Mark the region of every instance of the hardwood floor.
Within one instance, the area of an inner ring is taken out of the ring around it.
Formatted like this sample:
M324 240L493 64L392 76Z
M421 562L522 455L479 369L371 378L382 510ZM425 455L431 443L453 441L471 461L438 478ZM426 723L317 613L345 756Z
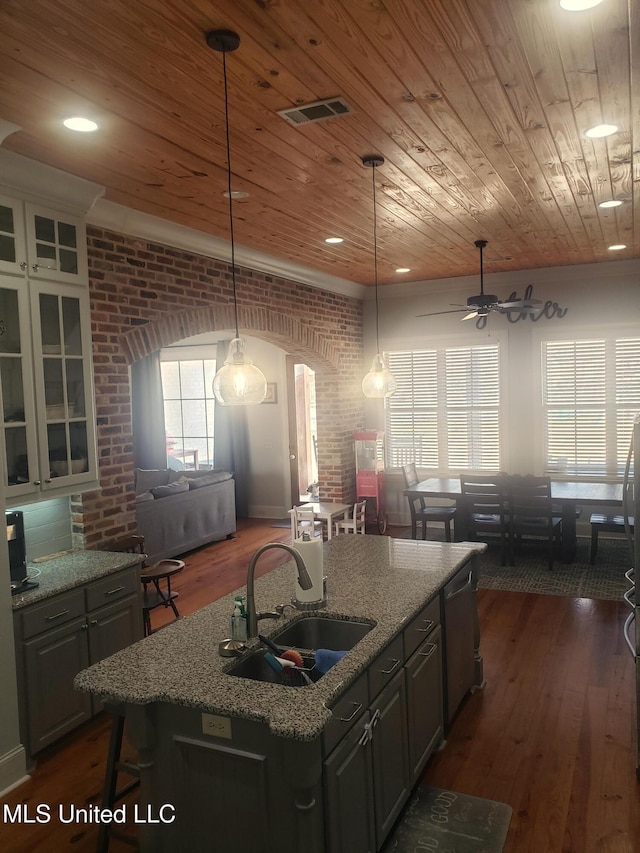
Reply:
M626 611L623 603L481 590L478 595L486 687L468 697L457 716L444 749L432 758L423 776L423 783L509 803L514 812L504 853L636 853L640 848L640 788L635 775L635 673L632 659L621 635ZM98 829L91 825L62 824L53 815L58 803L82 807L100 800L110 720L104 714L41 754L31 779L2 800L11 807L26 802L32 815L41 802L53 806L50 824L18 825L0 822L0 849L5 853L72 851L94 853ZM288 541L289 529L272 527L269 521L241 522L236 538L194 551L185 558L186 570L175 578L179 609L184 616L245 584L247 564L255 550L266 541ZM282 562L281 552L266 553L257 566L260 575ZM152 612L154 628L170 620L171 613ZM110 846L111 853L133 849L115 839ZM391 536L404 531L390 528Z

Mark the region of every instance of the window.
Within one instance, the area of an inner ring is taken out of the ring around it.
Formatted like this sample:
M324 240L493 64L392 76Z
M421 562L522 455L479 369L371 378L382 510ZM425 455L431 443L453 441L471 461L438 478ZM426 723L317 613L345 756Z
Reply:
M640 411L640 338L630 337L614 340L542 341L543 411L545 469L548 473L565 472L571 474L597 476L620 476L624 469L634 414Z
M161 362L165 423L167 442L168 466L176 469L199 467L213 467L214 453L214 397L212 387L216 363L215 359L196 359L192 360L170 360Z
M397 391L385 401L387 464L392 467L415 461L416 466L444 473L456 473L471 469L498 470L500 466L500 391L499 344L472 346L442 347L417 351L387 352L388 365L397 380Z

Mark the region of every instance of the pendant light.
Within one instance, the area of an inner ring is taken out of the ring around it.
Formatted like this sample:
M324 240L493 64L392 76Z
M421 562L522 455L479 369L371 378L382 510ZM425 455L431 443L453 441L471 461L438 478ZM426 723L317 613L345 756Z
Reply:
M371 368L362 381L362 390L365 397L370 398L383 398L391 396L395 392L397 385L392 373L386 366L380 350L379 339L378 275L377 264L377 226L375 169L384 163L384 158L380 155L369 155L362 159L363 165L372 168L373 208L374 274L375 300L376 342L376 354L373 359Z
M231 173L227 73L226 66L226 54L236 50L240 43L240 38L235 32L227 30L216 30L206 33L206 41L209 47L222 53L223 63L227 168L227 192L229 207L231 254L231 264L235 327L235 336L229 346L229 351L223 367L217 371L213 381L213 389L216 400L224 406L251 405L262 403L266 395L267 386L265 376L245 353L245 345L239 334L236 281L235 251L233 221L233 195L231 187Z

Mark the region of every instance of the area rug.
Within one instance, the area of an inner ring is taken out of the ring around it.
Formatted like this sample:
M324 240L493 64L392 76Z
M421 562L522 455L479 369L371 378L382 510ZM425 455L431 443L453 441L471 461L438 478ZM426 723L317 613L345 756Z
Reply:
M382 853L425 853L432 851L463 853L502 853L513 809L507 804L436 788L419 786L411 798L391 835L382 849Z
M549 570L546 558L530 552L516 554L514 566L500 566L500 548L492 544L481 557L481 569L478 584L482 588L529 592L538 594L565 595L582 598L620 600L630 585L624 576L630 565L626 541L600 538L596 563L592 566L589 561L590 551L590 538L579 537L576 558L572 563L565 563L558 559L554 560L553 570Z
M528 547L516 556L514 566L501 566L500 546L491 543L481 557L481 569L478 584L480 588L553 595L562 595L582 598L620 600L630 585L623 575L631 567L627 543L623 538L613 539L600 537L595 565L590 565L590 537L578 537L576 559L571 563L565 563L560 559L554 560L554 569L550 571L542 548ZM402 537L410 539L410 529Z

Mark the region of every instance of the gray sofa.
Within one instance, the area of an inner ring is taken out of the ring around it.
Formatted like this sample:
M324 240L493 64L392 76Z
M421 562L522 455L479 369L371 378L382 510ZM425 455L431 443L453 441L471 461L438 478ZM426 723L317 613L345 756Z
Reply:
M149 562L180 555L192 549L219 539L230 538L236 530L235 486L232 474L222 470L176 471L169 469L149 470L136 468L135 477L137 530L145 539L145 550Z

